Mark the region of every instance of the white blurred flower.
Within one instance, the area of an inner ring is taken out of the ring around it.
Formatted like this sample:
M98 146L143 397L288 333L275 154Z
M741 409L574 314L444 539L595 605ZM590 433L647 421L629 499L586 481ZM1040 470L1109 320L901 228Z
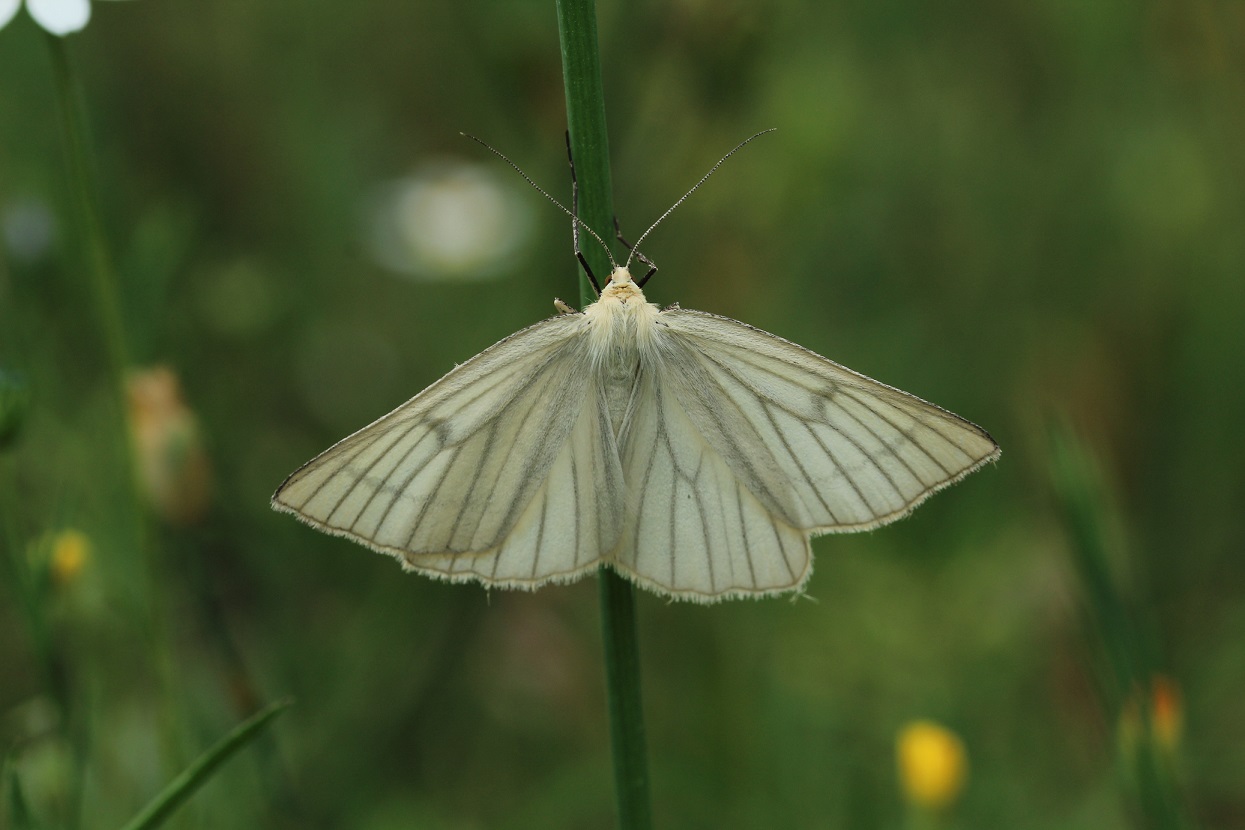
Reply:
M366 242L371 256L383 266L404 275L431 280L476 280L497 276L514 257L527 239L531 221L524 202L487 167L455 161L430 163L411 176L391 181L379 188L366 211Z
M85 27L91 16L90 0L25 0L26 7L32 18L45 30L55 35L63 36L80 30ZM17 14L23 0L0 0L0 29L5 25Z
M43 258L48 252L56 238L56 224L54 215L46 203L35 200L20 200L4 205L0 210L0 240L14 259L26 263L33 263Z

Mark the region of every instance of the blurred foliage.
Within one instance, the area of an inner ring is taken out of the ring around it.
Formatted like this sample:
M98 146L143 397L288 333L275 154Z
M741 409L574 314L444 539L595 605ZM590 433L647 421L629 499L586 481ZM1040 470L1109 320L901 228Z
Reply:
M644 251L662 267L649 296L743 319L985 424L1005 450L1002 462L934 499L909 520L870 534L819 539L810 601L735 602L705 609L640 598L641 645L658 826L897 828L906 818L892 752L903 724L929 717L955 730L971 759L971 774L948 822L957 827L1110 828L1135 826L1115 773L1116 711L1102 696L1103 660L1083 626L1086 592L1048 480L1047 416L1060 412L1093 451L1102 479L1113 571L1147 643L1149 666L1181 689L1182 727L1170 761L1192 815L1208 828L1245 825L1245 557L1245 441L1245 155L1245 7L1229 0L921 4L669 1L599 6L617 211L633 238L738 139L774 125L653 234ZM493 163L460 129L498 146L559 197L567 198L562 87L553 2L309 4L284 0L184 3L100 3L88 29L67 42L80 76L134 368L169 367L182 420L167 447L211 465L206 507L150 514L146 558L133 550L133 500L114 430L109 371L72 215L47 44L24 14L0 32L0 372L25 379L24 417L0 456L5 585L0 592L0 745L33 815L66 815L80 796L86 827L120 826L200 749L264 702L290 693L301 704L187 805L181 826L508 828L609 827L613 813L595 590L589 583L519 595L404 577L393 562L269 512L268 497L287 472L501 337L552 312L553 296L575 297L568 222L497 163L495 184L526 238L480 280L412 278L370 251L378 195L436 165ZM72 579L50 582L30 611L29 550L71 526L91 550Z

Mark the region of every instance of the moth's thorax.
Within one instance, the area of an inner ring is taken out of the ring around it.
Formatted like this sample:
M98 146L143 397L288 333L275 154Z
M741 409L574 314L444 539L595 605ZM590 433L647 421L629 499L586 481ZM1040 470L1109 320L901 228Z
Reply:
M657 306L647 301L641 289L632 280L626 267L617 267L611 275L608 283L601 293L597 301L585 308L583 313L589 325L594 350L602 357L619 349L626 351L645 348L649 344L659 310Z
M620 428L633 391L637 370L645 355L652 352L660 308L647 301L642 291L633 281L625 268L619 267L612 273L609 281L597 300L582 311L588 330L590 359L603 391L611 422L616 430Z

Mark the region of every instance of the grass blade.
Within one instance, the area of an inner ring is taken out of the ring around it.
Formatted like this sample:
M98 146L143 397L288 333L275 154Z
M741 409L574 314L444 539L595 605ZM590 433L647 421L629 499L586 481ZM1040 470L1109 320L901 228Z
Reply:
M267 725L294 702L285 698L270 705L236 727L202 755L180 774L136 816L122 830L149 830L160 826L174 812L231 757L257 737Z

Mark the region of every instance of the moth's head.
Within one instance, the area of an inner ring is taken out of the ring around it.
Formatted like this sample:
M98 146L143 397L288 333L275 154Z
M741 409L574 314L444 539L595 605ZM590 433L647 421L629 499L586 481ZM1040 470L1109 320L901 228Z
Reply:
M601 293L600 301L620 302L625 306L631 300L638 300L643 304L644 294L633 280L627 266L616 266Z

